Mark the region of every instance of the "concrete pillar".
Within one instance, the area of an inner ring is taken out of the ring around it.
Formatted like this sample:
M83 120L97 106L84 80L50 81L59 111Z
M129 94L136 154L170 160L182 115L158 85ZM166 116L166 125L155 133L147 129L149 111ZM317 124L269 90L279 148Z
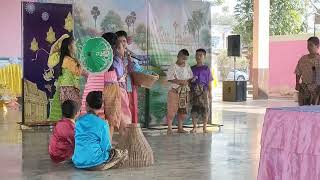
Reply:
M268 98L269 66L269 20L270 0L254 0L253 25L253 61L252 68L253 98L256 99L266 99Z

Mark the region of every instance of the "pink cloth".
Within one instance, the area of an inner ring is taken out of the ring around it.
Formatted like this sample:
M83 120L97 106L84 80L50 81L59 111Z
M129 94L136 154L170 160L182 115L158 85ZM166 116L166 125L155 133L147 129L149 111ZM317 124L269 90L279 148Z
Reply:
M96 91L104 91L104 80L105 82L104 74L89 74L87 80L87 82L85 86L82 98L81 112L81 116L82 115L86 114L86 98L89 92ZM102 107L100 111L99 110L98 115L104 119L104 107Z
M128 95L126 90L122 88L120 88L121 100L121 124L122 122L124 126L125 125L131 124L132 120L131 121L132 117L131 112L129 106L129 102Z
M268 109L265 116L261 139L260 165L257 180L316 180L320 179L320 106L314 106L310 107L275 109Z
M137 123L139 122L138 113L138 91L136 86L134 85L132 85L132 92L128 92L129 104L130 109L132 116L132 123Z
M104 75L104 81L107 83L113 83L119 81L117 79L117 75L115 71L108 71L110 72L105 72Z

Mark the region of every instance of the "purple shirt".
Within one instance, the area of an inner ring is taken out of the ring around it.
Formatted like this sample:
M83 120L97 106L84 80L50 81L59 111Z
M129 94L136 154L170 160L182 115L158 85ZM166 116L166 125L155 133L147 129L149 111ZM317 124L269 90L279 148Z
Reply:
M119 57L118 56L114 56L112 66L116 73L117 74L117 78L120 79L125 73L125 68L123 60ZM120 88L121 87L125 89L127 89L126 86L126 82L121 82L119 81Z
M194 65L196 66L192 66L191 69L193 73L194 78L198 78L192 83L192 89L193 89L195 84L202 85L203 85L206 90L208 89L208 87L209 83L213 80L211 72L209 67L205 65L201 66L200 66Z
M114 56L112 66L116 72L118 79L122 77L124 75L125 71L123 62L121 58L117 56Z

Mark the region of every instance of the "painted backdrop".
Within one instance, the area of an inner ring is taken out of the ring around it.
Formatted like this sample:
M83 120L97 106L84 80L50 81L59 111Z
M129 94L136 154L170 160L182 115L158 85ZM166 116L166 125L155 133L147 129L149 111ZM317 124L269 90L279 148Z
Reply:
M168 84L165 80L168 67L175 62L177 53L180 49L185 48L189 50L191 54L190 59L190 65L195 64L194 55L196 49L201 47L210 51L211 40L210 35L210 5L206 2L195 2L191 0L137 0L133 1L123 0L78 0L74 2L74 14L75 28L74 33L80 47L86 37L95 36L100 36L105 32L123 30L127 31L131 40L129 48L143 60L139 63L161 75L160 79L150 91L150 97L145 95L145 89L139 89L139 115L140 123L144 123L145 119L146 105L146 100L150 110L148 115L151 121L150 125L158 125L165 122L167 90ZM207 58L210 59L210 54Z
M39 101L45 102L45 99L40 96L41 94L45 93L47 103L45 103L47 115L50 111L50 100L53 96L55 92L54 83L56 79L52 73L47 69L49 69L47 65L50 48L55 41L65 33L72 34L73 28L72 5L68 4L55 4L45 3L23 2L22 7L23 23L22 27L23 35L23 64L24 72L23 72L25 83L24 91L25 101L25 107L31 108L33 112L29 112L29 118L33 119L33 121L46 120L47 116L30 117L34 114L40 113L37 106L33 104L31 107L29 107L32 100L26 101L27 97L31 97L32 95L39 96ZM33 87L32 83L35 83L37 87Z

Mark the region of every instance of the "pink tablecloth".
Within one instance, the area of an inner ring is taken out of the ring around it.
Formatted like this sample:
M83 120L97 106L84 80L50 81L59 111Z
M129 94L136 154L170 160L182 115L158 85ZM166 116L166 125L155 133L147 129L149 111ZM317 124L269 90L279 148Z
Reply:
M320 180L320 106L310 106L308 107L278 108L267 109L265 117L261 138L261 147L260 162L257 180Z

